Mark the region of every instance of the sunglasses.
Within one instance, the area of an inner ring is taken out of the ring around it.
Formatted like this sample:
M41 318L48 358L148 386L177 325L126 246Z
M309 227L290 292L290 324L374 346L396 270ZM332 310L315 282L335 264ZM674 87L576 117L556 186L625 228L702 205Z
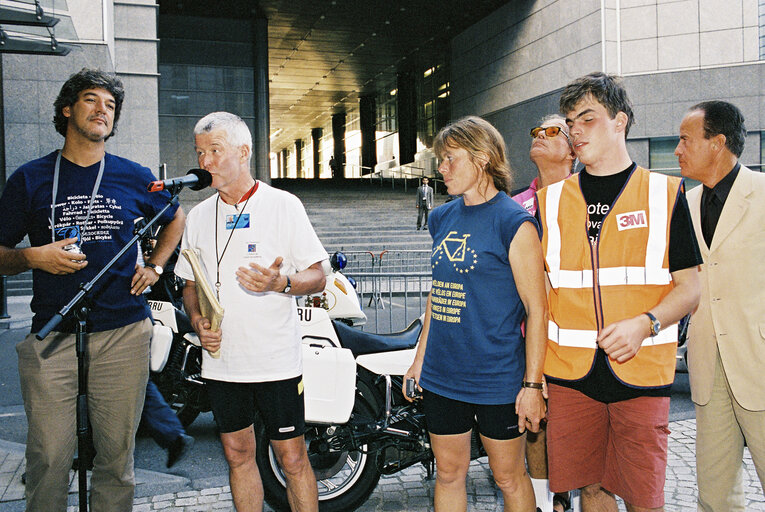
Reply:
M544 128L542 127L536 127L530 130L530 134L532 138L536 138L541 131L543 131L547 137L554 137L561 133L570 141L569 135L558 126L549 126Z

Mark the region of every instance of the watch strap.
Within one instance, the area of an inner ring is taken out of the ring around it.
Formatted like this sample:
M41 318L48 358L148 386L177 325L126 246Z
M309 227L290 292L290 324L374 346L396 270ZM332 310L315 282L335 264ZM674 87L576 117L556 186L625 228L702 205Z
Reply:
M660 323L656 317L650 312L643 313L649 318L650 322L650 328L651 336L655 336L658 335L660 328Z

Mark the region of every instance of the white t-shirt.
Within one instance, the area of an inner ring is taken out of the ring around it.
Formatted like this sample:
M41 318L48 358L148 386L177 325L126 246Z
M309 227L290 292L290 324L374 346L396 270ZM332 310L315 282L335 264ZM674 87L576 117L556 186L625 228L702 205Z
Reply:
M235 273L239 267L249 267L251 261L268 268L279 255L284 259L280 271L282 275L291 275L329 257L316 235L300 200L290 193L276 189L259 181L258 187L243 211L244 201L235 206L227 204L216 194L196 206L189 212L181 248L196 250L213 291L216 283L216 221L218 225L217 233L218 258L222 257L220 264L220 302L225 311L221 326L222 340L219 359L213 358L204 350L202 373L203 378L232 382L260 382L282 380L302 374L301 334L297 313L295 297L277 292L257 293L247 290L238 283ZM193 273L187 259L180 256L174 272L183 279L193 280ZM232 236L232 229L241 209L242 215Z

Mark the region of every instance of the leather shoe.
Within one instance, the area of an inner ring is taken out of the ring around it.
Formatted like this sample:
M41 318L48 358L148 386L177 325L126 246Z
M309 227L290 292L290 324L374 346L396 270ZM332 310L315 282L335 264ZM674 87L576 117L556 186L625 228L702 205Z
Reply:
M168 450L167 468L170 468L187 455L190 451L194 443L194 438L185 434L182 434L173 441Z

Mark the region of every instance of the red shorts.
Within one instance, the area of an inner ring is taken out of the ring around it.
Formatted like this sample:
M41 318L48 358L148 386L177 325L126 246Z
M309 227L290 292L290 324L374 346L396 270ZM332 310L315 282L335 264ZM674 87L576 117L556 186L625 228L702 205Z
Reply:
M669 397L643 397L607 404L594 400L575 390L551 384L549 388L547 442L550 489L554 492L563 492L598 483L606 490L621 497L625 502L638 507L655 508L664 507L664 489L667 460Z

